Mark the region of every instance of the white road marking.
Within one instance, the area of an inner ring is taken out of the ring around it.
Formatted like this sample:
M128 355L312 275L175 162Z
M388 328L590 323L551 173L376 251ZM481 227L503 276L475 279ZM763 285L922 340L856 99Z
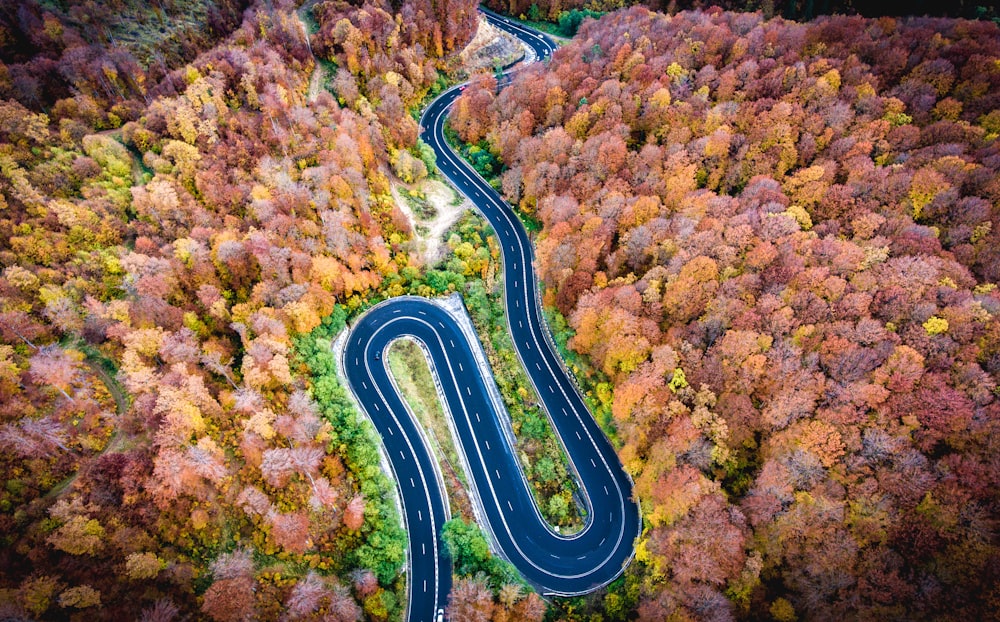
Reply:
M592 466L596 468L596 463L594 459L592 457L590 460L592 464Z
M495 471L495 473L498 480L502 478L501 477L499 472L496 468Z
M486 449L489 450L490 450L490 445L488 440L485 441Z
M510 511L513 511L513 507L509 499L507 502Z
M471 390L469 386L466 386L467 394L469 396L471 396Z
M576 431L576 435L578 439L578 440L582 440L582 438L579 432L580 431Z
M464 370L462 363L458 363L460 372L461 371L465 371Z
M555 394L554 387L553 389L552 385L548 385L548 387L551 393Z

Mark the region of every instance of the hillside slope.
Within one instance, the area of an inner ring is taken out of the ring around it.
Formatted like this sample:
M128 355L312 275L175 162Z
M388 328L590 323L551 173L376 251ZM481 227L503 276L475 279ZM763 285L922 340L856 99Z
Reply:
M308 86L318 59L291 2L263 1L251 4L230 29L209 32L183 64L159 74L137 62L118 32L75 32L44 4L26 4L12 16L36 47L4 49L0 88L0 468L0 617L15 619L157 620L398 619L405 604L405 578L401 573L406 541L370 428L360 422L335 374L328 340L369 300L424 288L425 271L411 257L409 224L390 196L393 171L419 180L433 164L403 129L414 126L408 109L421 99L476 27L473 19L448 23L449 51L429 58L417 40L395 40L394 52L413 65L405 80L379 55L364 75L380 99L345 98ZM337 9L384 16L395 25L403 14L375 4ZM125 19L140 4L97 3ZM191 3L154 2L167 16ZM359 31L350 44L376 46Z
M505 166L500 182L508 199L541 224L537 256L547 303L564 313L574 334L568 345L597 368L585 381L612 421L623 462L634 475L647 526L630 576L639 580L639 619L975 619L994 616L1000 558L994 517L1000 513L997 380L1000 369L999 309L1000 127L1000 31L990 22L829 18L806 25L720 11L663 16L636 7L590 23L546 65L525 72L498 95L489 80L468 89L457 104L453 126L464 141L486 144Z

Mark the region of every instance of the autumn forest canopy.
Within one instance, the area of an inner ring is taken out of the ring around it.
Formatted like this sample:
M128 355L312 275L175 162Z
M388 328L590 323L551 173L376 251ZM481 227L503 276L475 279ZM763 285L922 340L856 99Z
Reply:
M481 533L458 521L447 532L458 575L448 615L460 620L994 620L1000 600L1000 401L1000 140L1000 29L988 20L835 16L799 23L805 4L684 10L540 1L536 16L555 21L572 8L610 14L581 22L576 38L499 90L491 71L477 75L457 102L450 125L453 137L535 231L536 265L557 342L635 484L645 523L634 561L620 580L590 596L544 603L489 553ZM463 293L471 310L501 291L496 243L466 221L451 235L446 258L434 264L414 244L420 233L399 198L436 173L433 154L418 138L417 113L431 97L467 74L457 56L477 32L476 5L468 0L322 1L259 0L27 1L0 6L0 616L15 620L399 620L405 608L405 536L372 428L356 410L338 376L331 342L360 311L389 296ZM552 440L545 471L566 475ZM532 9L512 1L489 6L516 15Z
M635 7L591 23L546 66L526 71L498 95L490 78L465 91L451 122L463 141L483 144L504 166L497 185L522 212L541 222L536 255L547 301L567 317L574 334L568 347L592 360L597 393L610 415L645 514L646 530L638 548L638 614L644 620L751 618L796 619L976 619L994 616L997 593L997 424L999 231L993 226L1000 204L998 29L991 23L925 19L824 18L807 25L719 11L666 16Z

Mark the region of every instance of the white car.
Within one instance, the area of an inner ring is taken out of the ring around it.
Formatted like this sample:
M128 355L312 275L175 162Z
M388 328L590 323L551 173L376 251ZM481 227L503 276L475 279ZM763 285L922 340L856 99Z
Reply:
M444 620L444 613L443 609L438 608L435 618L435 622L443 622Z

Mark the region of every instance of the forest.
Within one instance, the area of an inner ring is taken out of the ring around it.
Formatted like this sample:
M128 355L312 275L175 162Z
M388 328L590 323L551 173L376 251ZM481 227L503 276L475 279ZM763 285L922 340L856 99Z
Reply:
M535 22L562 22L570 15L583 15L608 12L635 5L644 6L651 10L673 14L680 11L721 9L736 12L759 12L766 18L780 16L790 20L808 21L822 15L862 15L868 17L923 15L1000 21L995 3L984 0L849 0L647 0L643 1L621 0L485 0L482 4L495 11ZM571 36L577 31L561 28L555 34Z
M624 592L610 594L600 607L634 606L639 620L694 619L993 619L1000 593L998 424L1000 231L992 224L1000 215L1000 30L989 21L832 17L804 24L718 10L663 15L636 7L584 22L579 33L547 66L527 69L499 94L491 77L482 78L457 102L451 126L461 140L493 154L496 184L527 219L538 221L537 262L546 302L565 316L568 352L591 363L581 378L599 411L606 409L623 464L634 477L646 524Z
M310 9L279 1L244 4L172 1L71 4L63 10L32 1L2 11L0 83L0 396L0 610L4 619L146 620L399 619L406 598L401 568L406 541L370 427L362 422L336 376L329 342L349 317L381 297L426 290L426 269L409 252L410 226L390 195L390 178L426 176L433 161L418 145L411 111L441 78L450 54L471 39L476 23L474 4L406 2L401 5L320 3ZM145 10L152 26L189 19L190 29L163 32L160 40L107 16ZM85 22L107 18L109 26L98 33Z
M805 23L712 9L666 15L634 7L580 24L580 34L547 65L536 65L499 94L491 74L478 78L459 102L452 127L528 221L538 224L537 262L556 334L635 482L646 525L635 561L617 584L588 598L544 602L489 553L480 533L458 519L447 528L457 579L448 615L455 620L874 619L992 619L1000 598L996 376L1000 371L1000 232L992 224L1000 205L1000 33L989 21L836 17ZM386 296L462 291L478 315L496 316L497 260L489 241L465 226L442 264L425 266L391 188L433 175L434 158L419 140L415 111L463 72L454 59L476 32L476 4L465 0L318 0L24 1L0 6L0 595L0 618L15 620L398 620L405 604L404 534L371 429L354 409L336 373L330 342L350 318ZM525 443L559 458L542 433ZM551 20L573 5L541 5ZM748 8L803 18L778 6ZM595 15L621 6L589 4Z

